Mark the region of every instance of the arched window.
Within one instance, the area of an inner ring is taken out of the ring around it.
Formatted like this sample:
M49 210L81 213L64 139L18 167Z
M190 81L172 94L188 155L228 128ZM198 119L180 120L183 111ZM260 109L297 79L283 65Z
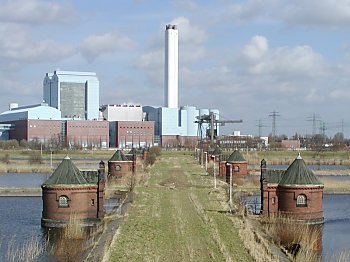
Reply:
M66 196L60 196L59 199L59 207L69 207L68 202L68 197Z
M115 167L115 171L121 171L121 166L120 165L116 165Z
M234 167L234 172L239 172L240 171L240 167L236 165Z
M302 194L300 195L298 195L297 200L297 207L307 207L307 199L306 195Z

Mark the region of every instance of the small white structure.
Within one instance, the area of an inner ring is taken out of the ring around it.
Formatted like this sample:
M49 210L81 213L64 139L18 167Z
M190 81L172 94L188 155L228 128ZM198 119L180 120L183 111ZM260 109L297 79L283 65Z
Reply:
M143 121L143 113L141 105L129 105L125 104L123 105L103 105L101 108L102 118L108 121Z

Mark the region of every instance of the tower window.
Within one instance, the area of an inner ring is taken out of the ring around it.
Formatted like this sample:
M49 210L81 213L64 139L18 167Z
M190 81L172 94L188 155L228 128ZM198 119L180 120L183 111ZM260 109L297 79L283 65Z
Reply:
M298 195L297 200L297 205L295 206L300 207L307 207L307 199L306 195L302 194L300 195Z
M238 166L234 166L234 172L239 172L240 171L240 167Z
M69 207L68 202L68 197L66 196L60 196L59 199L59 207Z
M115 171L121 171L121 166L120 165L116 165L115 167Z

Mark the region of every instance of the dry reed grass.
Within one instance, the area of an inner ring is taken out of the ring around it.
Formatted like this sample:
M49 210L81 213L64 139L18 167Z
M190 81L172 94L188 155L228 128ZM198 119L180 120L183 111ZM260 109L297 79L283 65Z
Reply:
M16 246L16 243L12 240L9 242L7 251L6 256L6 261L11 262L19 262L17 261L29 262L36 261L39 257L39 256L43 254L45 250L45 245L42 245L37 238L33 237L28 240L24 242L22 246Z
M319 261L322 249L322 235L321 230L318 226L312 225L308 225L303 223L299 223L292 219L279 216L267 218L265 222L267 232L272 238L274 242L285 248L288 252L293 261Z
M81 225L81 221L76 214L72 214L66 227L64 228L62 233L53 248L53 252L58 261L66 262L81 261L82 255L84 250L85 242L86 241L84 231Z

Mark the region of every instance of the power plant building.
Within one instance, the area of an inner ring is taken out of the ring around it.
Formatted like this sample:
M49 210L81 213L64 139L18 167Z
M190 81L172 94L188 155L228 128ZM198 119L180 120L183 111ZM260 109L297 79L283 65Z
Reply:
M60 71L59 71L54 71L54 74L47 73L43 82L43 99L50 106L56 108L61 111L61 118L78 118L86 120L91 120L98 119L99 115L99 81L95 73L91 72Z

